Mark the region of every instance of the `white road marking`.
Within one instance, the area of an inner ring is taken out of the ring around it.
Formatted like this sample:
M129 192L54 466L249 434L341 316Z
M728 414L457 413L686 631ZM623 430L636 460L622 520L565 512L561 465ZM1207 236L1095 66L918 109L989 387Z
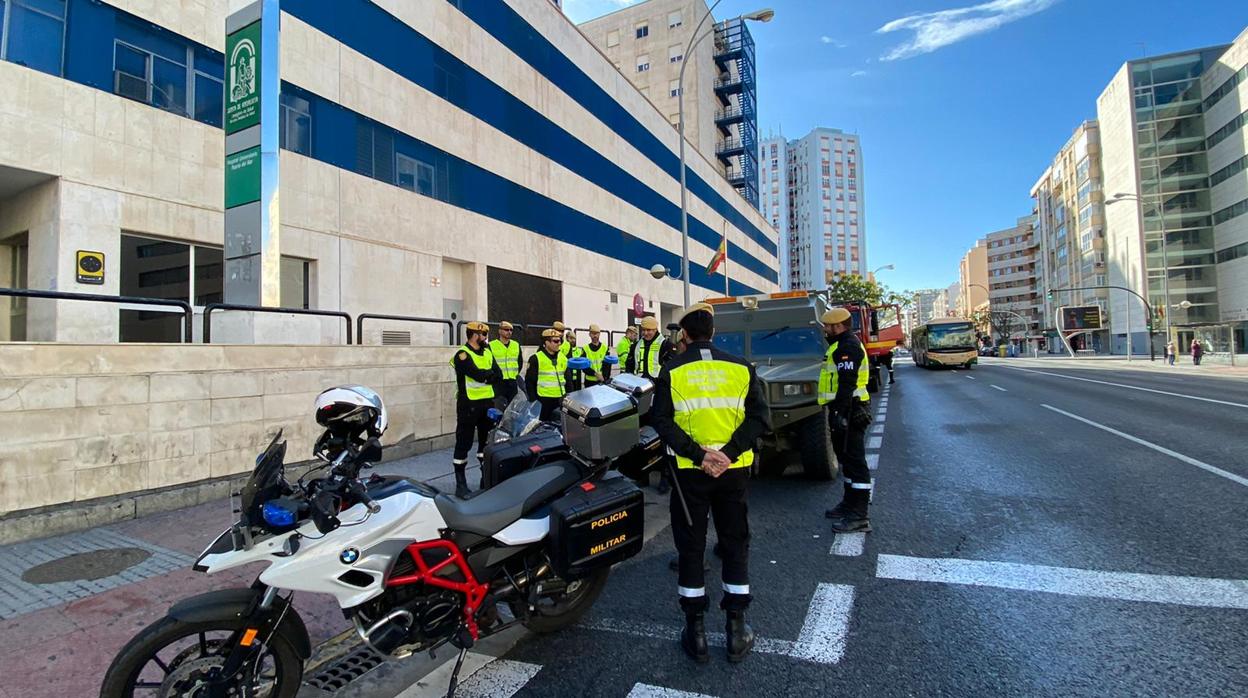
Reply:
M878 423L872 425L870 432L871 434L876 435L883 434L885 427L884 423L880 423L876 422Z
M881 448L882 444L882 436L873 436L869 438L866 448L871 449L877 449Z
M1226 401L1179 393L1124 384L1066 375L1062 374L1010 366L1006 366L1008 369L1057 377L1072 380L1106 385L1159 394L1248 409L1248 404Z
M880 554L877 563L877 578L990 587L1076 596L1217 608L1248 609L1248 580L1240 580L1099 571L1082 569L971 560L922 558Z
M976 380L976 378L968 375L969 376L964 376L968 379L972 380Z
M835 534L834 542L829 553L836 556L845 556L856 557L862 554L864 547L866 534L861 532L856 533L841 533Z
M756 638L755 650L763 653L787 656L821 664L837 664L842 657L846 646L850 615L852 611L854 586L820 583L812 598L804 624L796 641L772 639L761 637ZM614 619L599 619L579 622L578 627L669 641L679 641L681 629L676 627ZM708 644L723 648L727 642L723 633L707 632Z
M991 384L991 387L996 390L1004 392L1008 392L1008 390L1004 388L994 384Z
M515 661L498 659L485 655L471 652L466 656L460 675L460 682L455 695L461 698L509 698L526 685L542 669L540 665ZM450 660L445 662L400 694L395 698L439 698L445 695L454 666L455 653L450 653Z
M1045 408L1089 425L1159 452L1242 485L1248 487L1248 479L1180 453L1077 415L1045 404L1040 405Z
M705 694L682 691L656 686L639 683L634 685L632 689L626 698L714 698Z
M875 471L878 467L879 459L879 453L872 453L870 454L866 454L866 458L869 470Z

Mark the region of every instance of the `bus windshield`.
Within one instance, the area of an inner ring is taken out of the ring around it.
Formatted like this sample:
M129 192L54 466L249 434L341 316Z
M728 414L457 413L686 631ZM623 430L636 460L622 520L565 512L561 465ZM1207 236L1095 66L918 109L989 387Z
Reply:
M951 323L928 325L928 348L932 350L969 350L975 348L974 327L969 323Z

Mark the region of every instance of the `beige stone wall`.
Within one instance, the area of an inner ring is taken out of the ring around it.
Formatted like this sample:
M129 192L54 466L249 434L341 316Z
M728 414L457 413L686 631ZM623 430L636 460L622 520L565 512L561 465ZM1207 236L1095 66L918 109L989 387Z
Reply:
M1102 147L1103 190L1112 194L1120 192L1135 193L1139 191L1135 135L1134 104L1130 82L1130 65L1124 64L1099 97L1097 103L1097 117ZM1106 243L1108 274L1108 284L1128 287L1139 291L1144 288L1146 274L1143 265L1143 249L1139 206L1132 201L1105 207ZM1113 336L1128 333L1127 317L1130 313L1130 333L1146 331L1146 318L1137 298L1126 293L1110 293L1109 303L1110 329ZM1128 302L1133 308L1128 312Z
M309 460L318 429L312 417L315 396L325 387L356 382L376 389L386 402L391 423L382 443L391 447L454 432L454 384L446 347L343 347L0 344L0 514L198 482L247 472L279 427L288 439L288 463Z

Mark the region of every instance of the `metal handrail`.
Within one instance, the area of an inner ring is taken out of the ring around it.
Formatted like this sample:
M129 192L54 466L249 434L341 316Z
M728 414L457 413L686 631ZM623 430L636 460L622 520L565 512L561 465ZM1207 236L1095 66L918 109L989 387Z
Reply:
M278 314L290 314L329 317L338 317L346 320L346 345L352 344L352 317L348 313L340 311L321 310L298 308L270 307L223 303L213 303L205 306L203 316L203 342L207 344L211 343L211 313L217 310L254 312Z
M476 322L468 320L461 320L456 323L454 336L456 345L460 342L463 335L462 330L469 322ZM513 328L519 328L523 336L526 325L518 322L512 322ZM483 323L490 327L498 327L502 321L487 321Z
M446 325L448 343L453 343L455 336L455 330L452 321L444 318L428 318L424 317L368 313L362 313L356 317L356 340L358 345L364 345L364 333L363 324L365 319L371 319L442 324Z
M191 305L185 301L114 295L104 295L24 289L0 288L0 296L4 296L60 300L72 300L106 302L120 304L146 305L176 307L181 310L184 318L184 334L183 343L193 343L193 310Z

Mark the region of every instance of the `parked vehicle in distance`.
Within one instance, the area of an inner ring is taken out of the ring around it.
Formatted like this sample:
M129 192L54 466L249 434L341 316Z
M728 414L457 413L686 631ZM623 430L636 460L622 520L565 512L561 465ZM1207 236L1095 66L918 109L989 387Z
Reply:
M961 318L943 318L931 320L915 328L911 335L911 346L914 364L924 368L949 367L963 367L969 369L978 362L978 356L974 326L969 320Z

